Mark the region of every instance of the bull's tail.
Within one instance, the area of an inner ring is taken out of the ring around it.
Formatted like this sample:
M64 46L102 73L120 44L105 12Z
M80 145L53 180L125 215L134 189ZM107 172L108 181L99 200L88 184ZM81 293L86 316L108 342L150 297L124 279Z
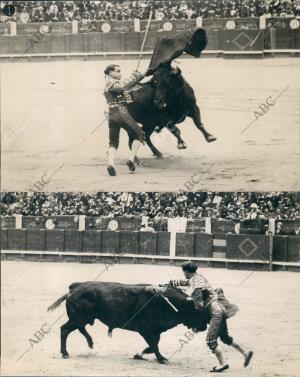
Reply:
M69 293L65 294L62 296L57 300L50 306L48 307L47 311L52 311L56 309L63 301L65 301L68 295L68 294Z
M62 302L66 300L67 297L72 291L73 290L78 287L81 283L77 282L73 283L69 286L69 293L65 294L62 296L52 304L52 305L48 307L47 311L52 311L56 309Z

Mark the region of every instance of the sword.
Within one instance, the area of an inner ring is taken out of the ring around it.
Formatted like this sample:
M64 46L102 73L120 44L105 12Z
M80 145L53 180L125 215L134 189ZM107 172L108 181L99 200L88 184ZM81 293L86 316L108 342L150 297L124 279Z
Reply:
M178 310L175 305L172 304L171 301L160 292L154 288L154 289L156 293L157 294L161 297L172 307L174 311L178 312Z

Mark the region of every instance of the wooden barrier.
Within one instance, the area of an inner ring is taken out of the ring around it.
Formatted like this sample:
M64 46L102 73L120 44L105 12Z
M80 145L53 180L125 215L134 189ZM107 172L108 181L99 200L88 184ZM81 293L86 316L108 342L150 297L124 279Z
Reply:
M7 232L7 245L8 249L23 250L21 249L26 250L26 231L22 229L8 229Z
M213 247L212 249L213 257L218 258L225 258L226 256L226 251L227 239L226 234L222 233L213 233Z
M65 230L65 241L64 250L67 251L78 251L76 252L82 251L83 245L83 241L82 232L76 230L68 229L70 230Z
M119 246L120 253L125 253L138 254L139 246L139 241L138 243L139 237L139 233L136 231L120 231L120 248Z
M193 233L177 233L176 236L176 256L183 256L190 257L194 256L195 238L195 234Z
M258 235L228 235L226 239L226 258L235 259L247 260L248 259L254 260L269 261L269 249L270 251L269 243L270 241L268 236Z
M166 231L158 231L157 234L157 255L164 256L168 256L170 251L170 233Z
M157 233L153 232L139 232L139 242L138 253L144 255L157 255Z
M65 244L64 243L64 230L46 230L45 233L45 246L46 250L53 251L64 251Z
M118 253L119 251L119 247L120 243L119 242L119 238L120 232L106 231L102 231L102 244L101 251L104 253Z
M82 244L82 250L85 251L97 252L101 252L102 238L102 232L98 230L86 230L82 232L83 241L82 239L83 246Z
M194 248L194 255L195 257L199 257L212 258L213 256L213 235L211 234L205 234L195 233Z
M39 250L44 251L46 248L46 243L45 230L43 229L27 229L26 232L26 249L29 250Z
M273 239L273 260L276 261L288 261L288 236L274 236Z
M5 229L1 228L1 249L3 250L8 249L8 229Z
M139 53L141 46L143 37L143 33L129 31L121 33L111 32L105 33L99 32L95 32L72 34L67 34L63 33L59 34L51 33L43 35L37 43L32 43L32 33L13 36L0 36L0 55L18 55L31 54L35 55L42 54L78 54L82 53L91 54L96 52L109 54L113 53L122 54ZM269 30L257 30L259 29L245 30L238 29L232 30L223 29L219 30L207 30L208 44L203 55L211 51L221 53L225 56L234 53L241 54L250 53L254 54L263 52L265 48L299 50L300 46L300 38L299 29L294 30L288 29L277 29L275 33L268 33ZM173 32L159 32L155 30L149 30L144 48L145 53L152 51L158 38Z
M80 252L91 252L111 254L119 253L123 254L168 257L172 258L170 254L170 233L162 231L158 232L112 231L87 230L81 231L69 229L64 230L56 229L51 230L37 229L1 229L1 243L2 249L13 250L52 251L81 253ZM192 233L176 233L176 252L173 257L215 259L247 261L252 260L268 263L270 257L273 262L300 262L300 236L284 236L276 235L271 238L267 235L254 235L214 234ZM272 247L272 254L269 253Z
M288 261L294 261L292 262L300 261L300 237L298 236L289 236L288 239Z

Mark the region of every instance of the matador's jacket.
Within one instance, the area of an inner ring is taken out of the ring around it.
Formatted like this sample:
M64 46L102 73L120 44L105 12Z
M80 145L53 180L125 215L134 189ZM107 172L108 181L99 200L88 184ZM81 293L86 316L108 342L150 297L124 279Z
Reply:
M212 301L216 301L218 298L217 292L214 289L203 275L196 273L189 279L179 280L171 280L171 285L177 287L188 287L184 289L185 293L190 296L194 298L195 308L200 309L204 308L204 307L209 305Z
M111 77L107 77L104 91L104 95L109 106L109 108L113 108L117 107L121 105L127 104L132 102L131 94L127 91L146 76L136 71L129 78L125 80L118 80Z
M226 319L232 317L238 311L238 307L235 305L230 303L225 297L222 289L214 289L203 275L196 273L189 279L183 280L171 280L170 285L179 287L182 286L187 286L185 293L192 297L194 300L194 305L197 310L208 310L210 317L210 325L207 334L206 342L210 349L214 352L218 345L217 340L219 336L225 344L231 345L233 340L231 336L229 336L226 321Z
M107 77L104 92L105 97L109 107L109 117L110 139L110 146L117 148L119 143L119 138L120 122L125 123L130 130L133 131L134 137L144 143L145 133L128 111L127 105L133 102L130 93L127 91L131 88L146 76L136 71L126 80L118 80L111 77Z
M204 276L196 272L190 279L178 280L171 280L170 285L177 287L188 287L184 289L185 293L193 298L195 304L195 308L200 310L204 308L209 306L212 302L216 301L224 307L224 311L227 318L229 318L236 314L238 310L237 306L229 302L226 298L222 289L220 288L214 289L212 286Z

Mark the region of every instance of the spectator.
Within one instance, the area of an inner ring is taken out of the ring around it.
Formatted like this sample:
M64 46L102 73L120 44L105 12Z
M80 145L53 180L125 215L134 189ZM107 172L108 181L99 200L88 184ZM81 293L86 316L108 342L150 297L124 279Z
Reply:
M28 22L30 18L30 16L25 7L20 14L19 19L20 22L23 23L28 23Z
M106 216L112 217L121 216L141 216L150 217L158 227L165 227L165 218L170 217L204 218L208 216L213 218L236 219L267 219L271 217L280 220L300 218L300 212L299 193L280 192L270 193L214 193L210 192L182 193L154 193L150 192L128 193L39 193L29 192L31 193L2 193L1 198L1 212L3 216L11 216L15 214L38 216L65 215L73 215Z
M258 17L264 14L268 17L278 17L283 18L296 17L300 15L300 4L299 0L203 0L158 0L152 1L148 0L140 1L117 0L103 1L90 0L86 1L60 1L1 1L2 7L6 4L13 3L16 7L17 13L13 18L23 23L32 22L70 22L75 19L79 21L83 19L89 21L96 21L105 20L109 21L120 20L131 20L138 18L143 20L148 19L151 7L154 11L154 19L159 20L192 19L200 16L204 18L221 18ZM5 22L6 18L1 17L1 22Z

